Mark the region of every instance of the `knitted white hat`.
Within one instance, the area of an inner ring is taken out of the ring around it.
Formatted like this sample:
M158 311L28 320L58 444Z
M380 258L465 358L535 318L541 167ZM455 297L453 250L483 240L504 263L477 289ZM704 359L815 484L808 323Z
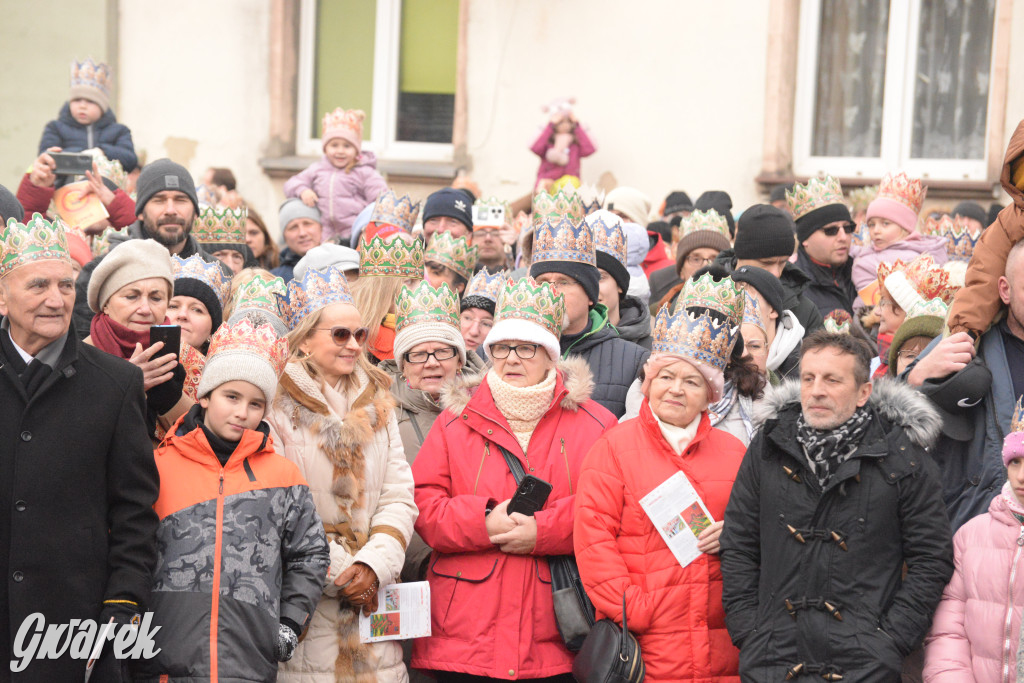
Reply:
M449 344L456 348L461 365L466 365L466 351L465 342L459 330L444 322L428 321L424 320L412 323L406 326L396 334L393 345L394 351L394 356L400 371L404 371L404 355L418 344L426 342L440 342Z
M88 285L87 296L89 307L95 313L100 313L111 296L124 286L143 279L162 278L168 282L168 293L173 292L174 282L169 251L159 243L151 239L129 239L113 248L105 256L93 272Z
M493 344L515 340L538 344L546 349L552 361L557 362L561 352L558 338L539 325L522 319L514 318L509 318L496 322L486 337L483 345L488 357L491 358L490 348Z
M224 383L236 380L243 380L261 389L268 403L275 397L279 378L287 361L288 343L285 337L279 337L270 325L254 327L249 319L243 319L235 324L225 323L213 336L210 343L209 352L196 393L197 397L202 398Z

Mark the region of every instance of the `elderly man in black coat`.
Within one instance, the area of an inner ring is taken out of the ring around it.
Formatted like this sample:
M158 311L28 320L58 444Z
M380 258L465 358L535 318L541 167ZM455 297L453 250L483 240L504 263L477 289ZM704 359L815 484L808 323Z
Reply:
M74 277L63 229L35 215L27 224L11 221L0 233L0 405L0 571L4 578L0 592L0 640L4 649L2 668L10 673L10 661L34 655L28 631L18 632L31 614L41 613L47 625L69 625L73 619L127 624L143 610L156 560L155 532L159 521L152 507L158 495L158 477L146 428L142 372L136 366L82 343L68 332L75 298ZM73 657L68 649L59 659L32 658L14 680L49 681L83 680L87 661ZM119 680L121 666L108 642L91 681Z

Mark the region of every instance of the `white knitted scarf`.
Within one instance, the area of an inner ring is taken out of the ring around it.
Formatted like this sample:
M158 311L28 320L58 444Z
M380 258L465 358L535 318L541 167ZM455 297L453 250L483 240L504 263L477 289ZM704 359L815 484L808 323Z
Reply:
M538 422L550 406L554 396L555 380L556 374L554 370L550 370L544 380L535 385L524 387L517 387L504 382L492 368L487 375L487 381L496 406L508 422L524 453L526 453L532 433Z

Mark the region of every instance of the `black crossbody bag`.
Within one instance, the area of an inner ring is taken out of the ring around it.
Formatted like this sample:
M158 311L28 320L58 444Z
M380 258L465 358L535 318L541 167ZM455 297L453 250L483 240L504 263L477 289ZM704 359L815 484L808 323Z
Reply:
M645 678L645 668L638 641L634 635L627 629L625 594L622 595L622 629L612 619L602 619L595 624L576 657L573 664L572 674L578 683L642 683Z

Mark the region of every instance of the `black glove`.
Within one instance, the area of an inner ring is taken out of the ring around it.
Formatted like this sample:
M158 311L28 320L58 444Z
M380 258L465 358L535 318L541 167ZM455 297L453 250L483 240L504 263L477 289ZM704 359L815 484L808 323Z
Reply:
M275 652L275 657L278 662L285 662L291 659L294 653L298 643L298 635L296 631L286 623L280 623L279 627L277 644Z
M115 623L118 627L126 625L138 625L141 617L141 611L138 604L129 600L109 600L104 602L100 617L99 626L101 629L105 625L113 618Z
M149 389L146 393L148 407L154 410L158 416L170 411L181 398L186 374L184 366L179 362L172 371L172 378Z

